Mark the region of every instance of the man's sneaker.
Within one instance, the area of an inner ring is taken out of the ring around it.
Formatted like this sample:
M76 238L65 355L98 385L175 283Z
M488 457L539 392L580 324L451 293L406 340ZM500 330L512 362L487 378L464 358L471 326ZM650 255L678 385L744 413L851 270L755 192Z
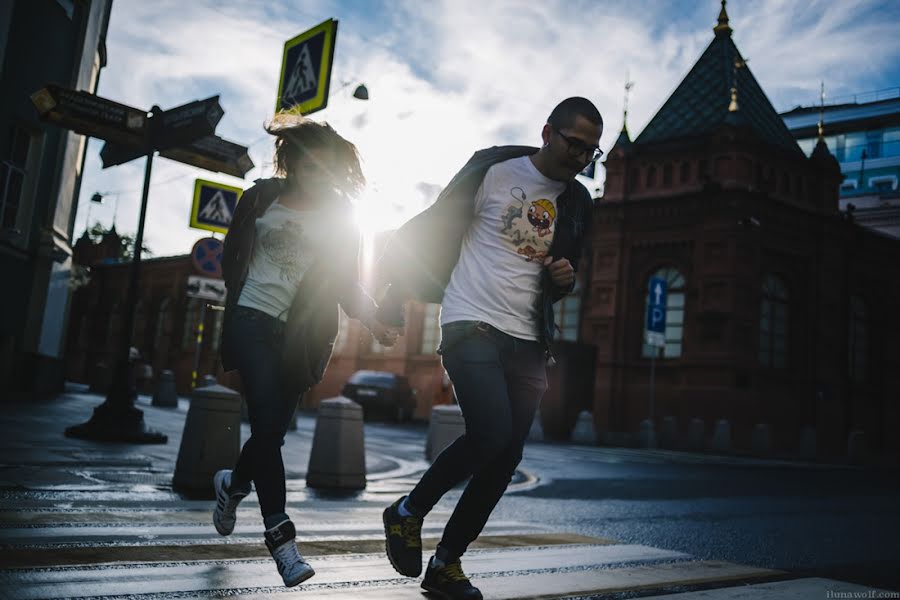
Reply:
M421 531L423 519L415 516L402 517L397 508L406 497L404 496L383 511L383 520L386 538L386 552L391 564L398 573L410 577L416 577L420 575L422 570L422 550Z
M248 495L249 490L228 492L231 482L232 470L219 470L214 477L214 487L216 495L216 507L213 514L213 522L218 534L225 536L230 535L234 530L236 519L236 509L241 500Z
M265 531L265 543L276 563L278 571L287 587L293 587L312 577L315 573L313 569L303 558L298 551L295 540L296 532L293 523L286 519L274 527Z
M433 557L429 562L421 587L447 600L482 600L483 596L479 590L473 586L462 570L460 561L458 559L441 567L435 567Z

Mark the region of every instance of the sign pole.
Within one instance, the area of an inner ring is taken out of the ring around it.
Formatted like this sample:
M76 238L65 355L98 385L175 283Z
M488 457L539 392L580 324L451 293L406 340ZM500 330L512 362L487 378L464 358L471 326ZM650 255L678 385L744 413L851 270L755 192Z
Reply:
M196 342L196 349L194 363L194 367L192 373L192 389L196 388L201 354L206 313L207 304L205 300L201 302L201 308L199 322L197 329Z
M130 358L130 352L138 291L144 228L148 199L154 151L151 147L147 154L139 221L130 271L130 278L126 301L126 320L112 381L105 402L96 408L89 422L67 428L66 435L72 437L100 440L128 441L142 443L167 443L167 436L147 429L143 419L143 412L133 406L136 393ZM154 113L160 109L153 107Z
M653 345L653 349L651 359L650 388L649 420L653 420L654 411L655 381L655 361L657 353L657 347Z

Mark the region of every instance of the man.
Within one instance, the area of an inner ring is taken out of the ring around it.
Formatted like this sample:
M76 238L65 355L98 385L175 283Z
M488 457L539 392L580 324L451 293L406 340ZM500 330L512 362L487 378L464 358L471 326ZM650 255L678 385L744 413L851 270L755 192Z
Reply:
M466 432L439 455L412 492L387 508L383 515L389 561L400 574L415 577L422 571L421 527L423 518L449 489L471 477L445 529L434 556L429 561L422 587L447 599L479 599L483 597L462 572L460 557L479 535L521 459L524 442L547 384L546 371L554 328L553 303L571 291L591 214L592 198L574 176L603 153L597 148L602 132L602 117L590 101L576 96L563 101L552 112L542 130L543 147L495 147L477 152L442 192L434 204L400 228L387 247L380 264L382 279L390 284L376 318L387 326L403 327L402 303L409 298L442 304L440 355L453 383L466 424Z

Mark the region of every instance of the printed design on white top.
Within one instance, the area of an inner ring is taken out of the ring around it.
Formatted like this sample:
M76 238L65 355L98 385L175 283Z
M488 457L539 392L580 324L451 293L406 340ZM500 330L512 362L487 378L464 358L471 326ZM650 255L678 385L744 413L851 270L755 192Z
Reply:
M311 253L307 251L307 241L301 225L298 221L287 220L281 223L278 228L274 228L266 232L261 239L261 246L267 258L278 268L281 279L292 284L297 284L312 261Z
M503 236L504 241L528 262L541 261L546 257L552 242L554 228L556 220L556 209L554 203L550 200L545 198L529 201L524 190L520 187L514 187L509 191L514 201L507 206L505 213L501 220L502 226L499 231Z

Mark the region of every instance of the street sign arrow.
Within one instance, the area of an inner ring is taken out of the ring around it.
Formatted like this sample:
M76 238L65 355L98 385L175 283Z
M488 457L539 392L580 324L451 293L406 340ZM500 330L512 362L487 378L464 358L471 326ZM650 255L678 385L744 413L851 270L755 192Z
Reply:
M247 147L224 139L218 136L212 135L200 139L188 145L162 151L160 155L166 158L211 171L220 172L237 177L242 178L255 166L249 155Z
M159 116L155 116L152 128L153 134L153 147L160 151L170 148L189 144L200 138L214 134L218 123L224 115L224 111L219 103L219 95L207 99L194 101L178 107L164 111Z
M118 103L86 92L67 89L51 84L32 94L31 99L42 120L49 121L81 134L128 146L144 146L148 139L148 122L147 111Z
M187 145L161 151L160 156L186 164L215 172L220 172L237 177L242 178L255 166L249 156L247 147L226 140L216 135L207 136ZM100 152L103 168L119 165L143 156L145 152L114 144L106 143Z

